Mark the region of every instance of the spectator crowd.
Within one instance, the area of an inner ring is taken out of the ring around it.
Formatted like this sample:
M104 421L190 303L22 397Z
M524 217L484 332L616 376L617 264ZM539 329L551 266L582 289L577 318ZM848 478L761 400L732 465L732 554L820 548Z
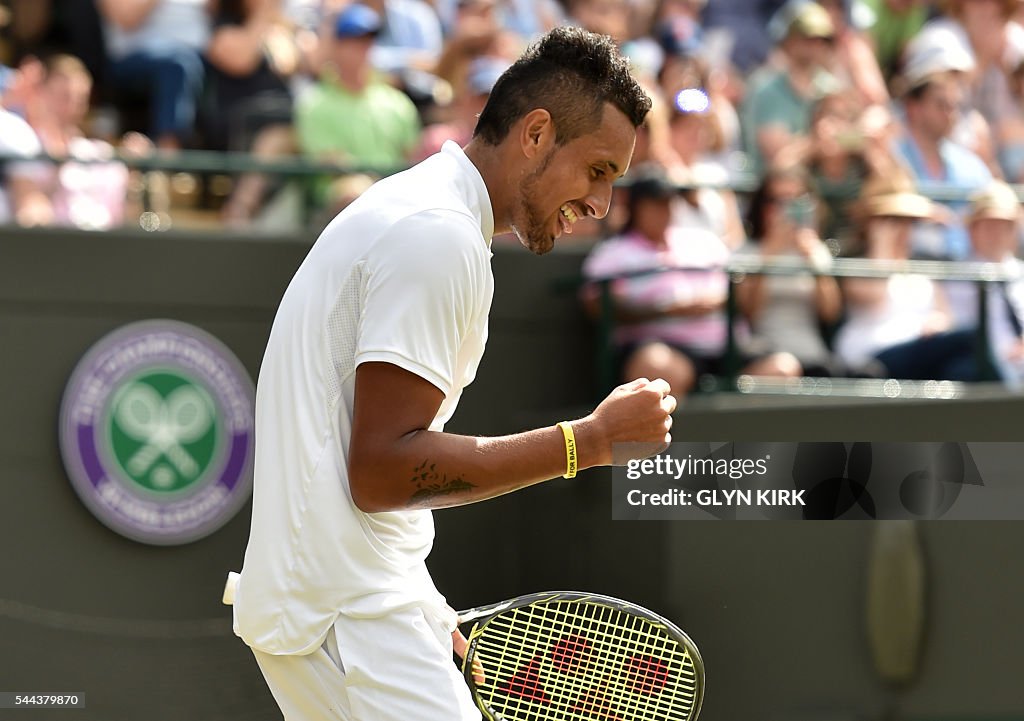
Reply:
M624 377L665 376L680 396L698 387L701 375L720 373L731 335L742 372L772 376L893 376L912 379L979 379L978 307L986 308L992 366L1008 384L1024 378L1024 281L1018 281L1021 251L1018 196L1012 186L1024 182L1024 0L329 0L5 0L0 16L0 224L107 229L135 221L145 208L165 209L174 183L162 172L135 170L131 157L173 158L184 149L244 153L262 163L297 157L339 169L297 184L305 200L329 219L377 178L434 154L446 140L465 143L494 83L531 40L556 25L575 24L617 40L655 104L638 137L632 168L608 217L582 219L567 241L592 247L584 265L583 304L596 315L601 284L609 287L616 307L614 341ZM261 222L297 186L259 168L235 173L230 189L210 208L220 225L245 228ZM987 303L978 304L976 284L941 280L898 268L907 259L998 263L1009 280L986 284ZM781 275L748 274L736 287L737 319L728 318L726 265L731 258L795 261L808 271ZM835 277L828 272L837 257L883 261L898 269L885 277Z

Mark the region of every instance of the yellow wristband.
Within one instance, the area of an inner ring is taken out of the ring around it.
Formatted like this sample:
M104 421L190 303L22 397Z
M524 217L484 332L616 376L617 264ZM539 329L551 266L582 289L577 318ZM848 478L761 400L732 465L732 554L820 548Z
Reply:
M574 478L577 472L578 465L575 436L572 427L568 422L562 421L557 424L563 433L566 452L566 473L562 476L567 479Z

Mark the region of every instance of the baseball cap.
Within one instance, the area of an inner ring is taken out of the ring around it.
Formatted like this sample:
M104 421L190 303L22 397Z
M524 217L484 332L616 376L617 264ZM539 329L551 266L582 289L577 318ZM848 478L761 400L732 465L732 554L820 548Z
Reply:
M382 24L379 14L371 8L361 3L351 3L339 14L335 23L334 33L336 38L351 38L377 34L381 30Z
M960 72L970 72L975 68L976 64L972 50L966 47L961 37L951 30L941 28L937 28L921 34L909 42L904 52L904 62L901 77L904 91L909 91L919 87L935 76L953 71Z
M1011 186L1001 181L994 181L985 188L970 197L971 203L967 222L988 218L1006 220L1017 222L1020 214L1020 201L1016 193Z
M835 28L831 18L826 10L814 0L790 0L774 14L769 23L768 28L769 34L774 41L780 42L791 34L797 34L810 38L832 38L835 33Z

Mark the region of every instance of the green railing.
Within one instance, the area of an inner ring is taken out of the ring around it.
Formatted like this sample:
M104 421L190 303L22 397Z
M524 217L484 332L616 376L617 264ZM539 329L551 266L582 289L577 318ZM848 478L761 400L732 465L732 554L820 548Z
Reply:
M301 156L291 156L272 159L261 159L244 152L225 152L194 150L183 150L174 152L154 151L149 155L116 154L108 158L82 159L42 155L31 158L0 154L0 165L6 162L43 161L59 164L70 161L81 164L121 162L131 169L146 173L154 171L222 176L234 176L246 173L259 173L294 180L309 180L319 177L362 173L382 177L403 170L405 166L393 167L368 166L317 161ZM680 190L707 188L726 190L748 195L758 187L758 178L749 172L735 172L726 183L705 183L699 182L676 184ZM918 192L938 202L966 202L975 190L923 183L918 185ZM1024 184L1011 186L1024 202ZM628 187L630 181L627 177L619 183ZM824 201L832 197L826 192L820 195ZM143 205L148 205L144 196Z

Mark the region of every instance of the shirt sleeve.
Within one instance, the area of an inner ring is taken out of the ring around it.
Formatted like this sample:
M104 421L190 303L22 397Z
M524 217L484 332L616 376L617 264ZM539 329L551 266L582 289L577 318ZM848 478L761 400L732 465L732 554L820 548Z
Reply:
M453 211L432 210L415 214L397 222L376 242L368 255L362 295L362 306L355 357L355 364L373 361L392 363L423 378L449 396L459 381L455 376L460 349L483 304L490 255L479 230L470 218Z

